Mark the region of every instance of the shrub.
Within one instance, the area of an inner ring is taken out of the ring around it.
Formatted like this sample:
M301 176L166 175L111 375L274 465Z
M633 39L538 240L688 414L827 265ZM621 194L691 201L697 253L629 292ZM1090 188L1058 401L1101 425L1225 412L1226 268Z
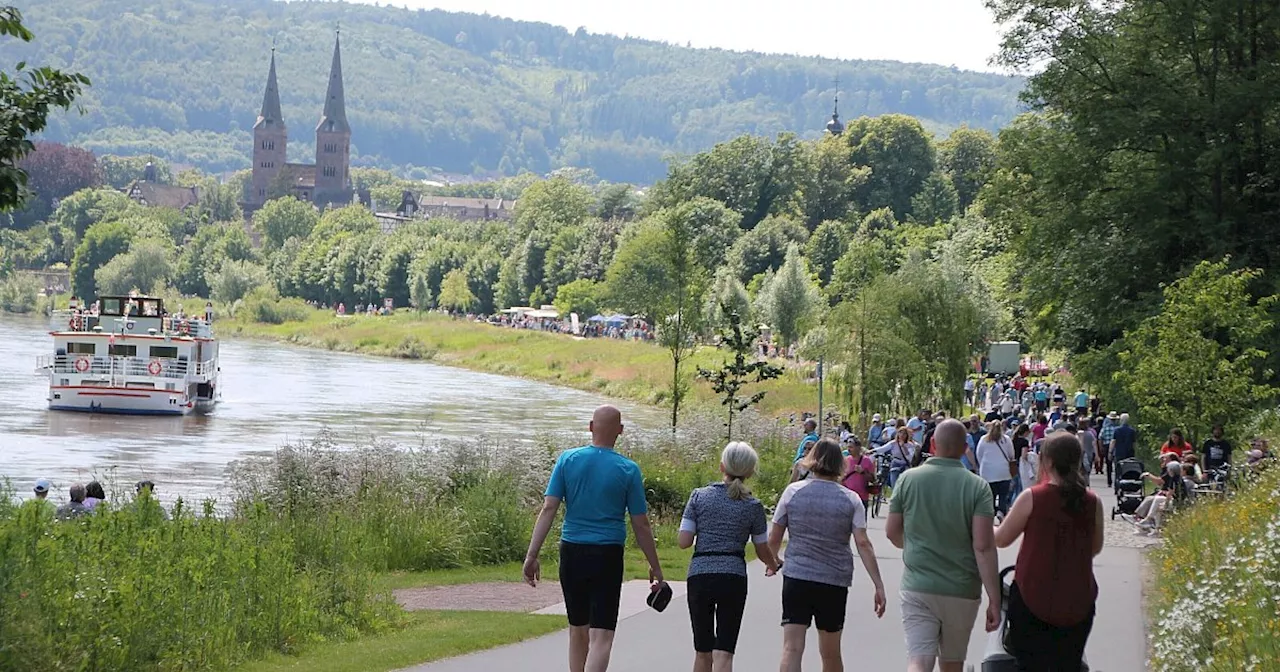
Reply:
M260 286L248 294L241 302L238 313L252 321L268 324L282 324L286 322L298 322L306 320L313 309L299 298L281 298L274 288Z
M466 541L470 562L478 565L503 563L523 559L528 547L532 521L529 508L521 500L519 491L510 480L502 476L490 475L459 493L457 503L465 525Z
M36 309L41 292L40 282L33 276L23 273L13 273L0 281L0 310L15 313L30 313Z

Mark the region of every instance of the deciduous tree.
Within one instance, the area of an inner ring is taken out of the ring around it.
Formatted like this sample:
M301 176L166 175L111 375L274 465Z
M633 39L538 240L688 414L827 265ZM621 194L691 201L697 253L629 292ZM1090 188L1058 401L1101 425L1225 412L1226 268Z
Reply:
M698 368L697 375L710 383L713 391L720 396L727 415L726 424L726 441L732 441L734 416L763 400L766 391L758 391L748 396L743 391L747 385L764 382L781 376L784 369L756 356L756 345L760 335L759 330L752 326L748 317L739 314L735 307L729 304L724 304L720 307L725 323L721 329L719 348L731 354L731 359L717 369Z

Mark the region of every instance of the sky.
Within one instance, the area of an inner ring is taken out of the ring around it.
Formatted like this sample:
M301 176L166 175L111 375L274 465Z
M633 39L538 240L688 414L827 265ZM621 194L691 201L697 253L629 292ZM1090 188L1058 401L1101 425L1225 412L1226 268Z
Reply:
M632 0L620 2L615 0L353 0L370 4L479 13L560 25L572 31L581 26L593 33L608 33L697 46L850 59L907 61L954 66L968 70L999 71L987 63L999 45L999 29L981 0Z

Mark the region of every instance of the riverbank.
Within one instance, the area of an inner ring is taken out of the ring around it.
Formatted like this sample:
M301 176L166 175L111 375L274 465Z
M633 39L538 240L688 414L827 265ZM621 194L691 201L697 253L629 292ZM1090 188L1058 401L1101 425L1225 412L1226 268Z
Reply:
M607 396L656 405L669 404L671 365L669 353L655 344L611 339L583 339L565 335L494 326L430 313L421 315L405 310L390 316L351 316L339 318L328 311L313 310L302 320L269 325L240 317L218 321L219 336L264 339L322 349L428 361L444 365L562 385ZM783 378L751 387L767 393L759 409L773 415L816 409L816 386L810 382L811 367L797 368L789 362ZM727 356L711 347L700 347L688 361L689 405L718 406L721 402L706 383L693 379L697 367L718 368Z

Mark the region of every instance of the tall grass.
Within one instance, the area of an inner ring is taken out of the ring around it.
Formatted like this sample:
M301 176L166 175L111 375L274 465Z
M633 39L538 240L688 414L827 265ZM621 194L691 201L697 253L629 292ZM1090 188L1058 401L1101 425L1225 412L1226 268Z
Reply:
M75 521L57 522L41 501L15 505L10 497L0 497L0 670L216 670L272 652L291 652L312 643L378 632L405 622L386 594L374 587L376 574L391 571L422 571L512 563L523 558L537 507L557 454L582 438L545 436L530 444L484 438L408 448L380 443L354 447L338 445L325 435L234 465L230 482L234 503L219 516L210 501L195 513L181 502L167 513L152 499L117 501ZM720 478L717 459L723 442L718 417L694 418L674 437L666 433L626 437L618 448L640 463L665 569L682 572L689 553L674 551L680 516L689 491ZM738 424L739 438L754 444L763 457L753 488L771 506L788 479L795 432L748 412ZM553 560L555 543L543 548Z
M1162 672L1223 672L1275 670L1280 653L1280 467L1273 466L1232 497L1221 501L1202 501L1180 513L1167 527L1164 547L1154 552L1156 587L1153 603L1152 668Z
M0 507L0 670L180 670L221 668L269 651L290 651L308 642L381 630L397 617L390 603L372 590L372 575L352 560L358 551L354 538L341 527L309 542L315 545L301 553L295 523L260 504L245 506L242 515L226 518L194 514L179 503L169 515L148 498L101 509L74 521L56 522L40 501Z

